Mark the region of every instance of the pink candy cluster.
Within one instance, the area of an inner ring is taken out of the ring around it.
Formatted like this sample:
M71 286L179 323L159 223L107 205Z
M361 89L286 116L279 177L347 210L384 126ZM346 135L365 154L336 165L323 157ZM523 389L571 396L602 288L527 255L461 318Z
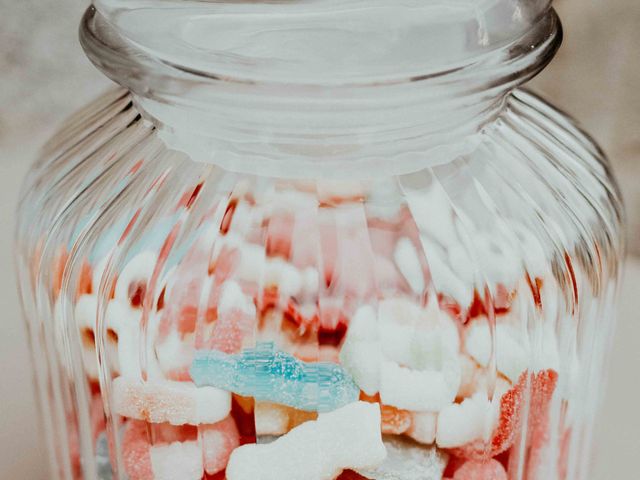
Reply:
M507 472L526 457L526 478L539 479L551 431L549 412L558 403L557 342L551 329L542 329L547 347L535 365L530 362L531 343L520 327L522 298L539 298L556 288L550 277L530 277L523 272L509 283L489 279L485 293L466 285L461 273L445 266L428 244L433 240L415 220L413 204L383 214L364 211L360 194L318 197L318 193L290 192L267 202L249 195L233 195L212 208L192 239L180 238L180 223L165 236L159 253L141 248L114 275L100 333L97 329L97 287L104 279L105 258L83 266L75 298L75 319L82 332L84 369L93 392L94 441L105 428L101 398L109 402L109 442L112 465L124 469L130 480L179 479L277 480L420 479L408 466L431 472L432 478L460 480L507 480ZM330 361L341 365L361 390L360 400L337 411L319 414L243 397L219 387L195 387L188 371L196 348L234 354L261 341L270 341L305 362ZM104 335L101 367L106 373L101 382L95 354L97 335ZM67 257L63 251L54 270L56 296ZM77 478L82 478L78 445L71 446ZM177 262L170 263L178 241L188 246ZM177 207L188 210L198 187ZM299 461L293 463L290 448L296 449Z

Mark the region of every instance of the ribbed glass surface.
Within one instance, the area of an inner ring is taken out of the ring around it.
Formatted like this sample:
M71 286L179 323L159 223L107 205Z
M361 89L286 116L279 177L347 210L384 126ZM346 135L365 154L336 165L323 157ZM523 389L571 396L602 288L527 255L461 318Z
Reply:
M388 480L587 479L594 416L599 402L613 317L613 300L621 253L619 197L599 149L565 117L528 92L516 91L493 121L472 136L471 147L448 162L400 174L298 179L227 171L213 164L199 163L165 147L153 126L141 118L124 90L107 93L66 122L33 167L22 191L17 238L20 288L29 328L45 436L51 453L51 478L69 479Z

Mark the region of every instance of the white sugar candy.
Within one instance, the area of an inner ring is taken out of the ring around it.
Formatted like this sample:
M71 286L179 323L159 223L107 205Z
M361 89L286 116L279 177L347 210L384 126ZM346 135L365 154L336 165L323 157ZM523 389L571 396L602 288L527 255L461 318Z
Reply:
M489 401L484 393L476 393L472 397L464 399L462 403L449 405L441 410L438 415L436 441L437 445L442 448L448 448L459 447L475 440L488 441L497 423L497 408Z
M380 371L382 356L380 344L378 340L378 329L375 310L369 306L363 306L358 309L351 321L346 338L340 353L340 361L342 365L351 375L358 386L368 395L374 395L379 391Z
M154 480L200 480L204 474L202 452L197 442L193 441L175 442L168 444L151 446L150 451L150 456L152 469L154 476Z
M459 362L451 358L444 362L443 370L418 370L410 369L389 361L383 361L381 366L380 395L383 404L393 406L397 408L414 411L426 411L437 412L454 401L460 384L461 375Z
M431 412L411 412L411 424L406 434L416 441L423 444L430 445L435 443L437 422L438 414Z
M527 368L529 361L529 344L523 336L519 334L516 328L507 324L498 323L495 328L495 353L497 370L504 375L513 383L517 383L519 377ZM486 368L489 364L492 348L492 334L486 318L480 318L473 321L467 329L465 337L465 349L477 363Z
M290 420L289 411L286 406L267 402L256 402L254 412L256 435L284 435L288 430Z
M175 382L171 381L143 382L122 377L118 377L113 382L113 397L114 407L117 413L125 417L143 420L152 423L162 423L167 422L173 425L189 424L194 425L215 423L225 418L231 410L231 398L230 393L213 387L196 387L192 382Z
M384 461L386 454L380 432L381 422L379 405L363 402L354 402L330 413L320 414L318 420L305 422L271 443L265 444L248 444L237 449L232 453L226 472L227 480L283 480L332 480L344 469L375 468Z

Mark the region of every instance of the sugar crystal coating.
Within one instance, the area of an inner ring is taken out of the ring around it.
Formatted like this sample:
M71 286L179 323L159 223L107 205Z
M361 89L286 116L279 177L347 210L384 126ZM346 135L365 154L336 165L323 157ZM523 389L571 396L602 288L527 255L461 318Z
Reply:
M197 386L214 386L240 395L253 397L258 401L267 401L287 405L300 410L326 412L331 411L357 400L359 396L359 389L348 374L339 365L327 362L308 363L300 361L293 356L275 349L274 342L260 343L255 348L243 350L241 354L228 354L217 351L200 351L196 352L190 371L191 376Z
M344 469L375 468L384 461L386 454L380 431L380 412L378 404L357 401L332 412L320 414L317 420L305 422L271 443L247 444L233 451L226 470L227 480L332 480Z

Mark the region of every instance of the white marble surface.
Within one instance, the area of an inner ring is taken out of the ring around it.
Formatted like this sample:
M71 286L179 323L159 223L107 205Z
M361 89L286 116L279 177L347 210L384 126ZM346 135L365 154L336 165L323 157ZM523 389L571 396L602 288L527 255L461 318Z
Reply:
M0 272L0 306L5 320L0 342L0 363L3 373L0 383L0 479L46 479L44 455L38 435L25 333L20 317L12 269L11 238L19 184L37 148L60 120L109 84L85 59L76 40L77 23L86 3L75 0L0 0ZM640 69L637 52L640 45L640 0L558 0L557 5L565 24L566 42L556 61L533 83L536 89L545 93L556 103L578 117L610 153L619 176L628 207L632 250L640 254L640 146ZM638 404L640 385L638 381L640 324L635 302L640 281L640 261L632 257L628 261L608 386L594 385L594 389L606 388L606 402L599 421L598 441L591 480L635 479L640 448L640 416Z

